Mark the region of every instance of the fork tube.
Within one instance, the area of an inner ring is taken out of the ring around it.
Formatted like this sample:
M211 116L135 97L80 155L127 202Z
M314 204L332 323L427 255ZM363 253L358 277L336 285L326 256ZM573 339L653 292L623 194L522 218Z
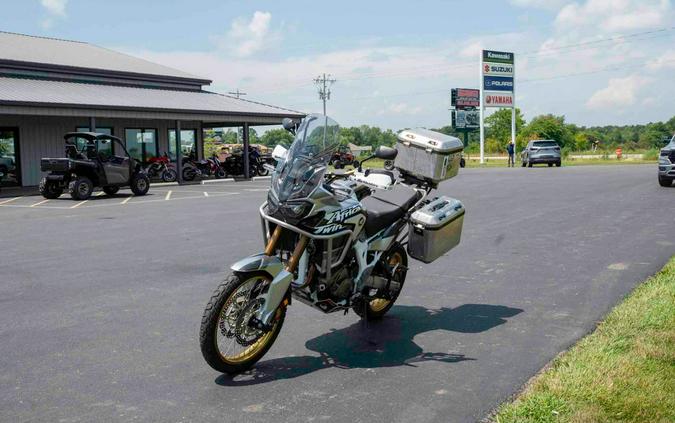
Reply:
M309 239L306 235L301 235L290 258L287 263L286 270L291 273L295 271L299 262L299 260L303 253Z
M264 254L268 256L272 256L274 254L275 248L282 231L282 227L277 225L272 235L269 240L265 249Z

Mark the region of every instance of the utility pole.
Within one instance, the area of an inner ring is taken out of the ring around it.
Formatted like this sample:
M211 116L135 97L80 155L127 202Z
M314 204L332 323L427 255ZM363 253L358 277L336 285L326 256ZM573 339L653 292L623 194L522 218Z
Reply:
M228 94L233 95L235 95L238 100L241 96L247 95L247 93L243 92L242 92L237 88L235 92L228 92Z
M318 77L313 80L318 87L319 98L323 101L323 111L324 117L326 114L326 103L330 98L331 91L330 88L331 85L336 82L336 79L331 78L330 74L326 75L325 73Z

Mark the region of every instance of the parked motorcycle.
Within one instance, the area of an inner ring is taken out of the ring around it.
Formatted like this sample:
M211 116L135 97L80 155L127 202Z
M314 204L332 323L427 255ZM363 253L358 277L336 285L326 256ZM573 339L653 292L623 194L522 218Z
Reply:
M149 178L155 178L159 177L165 182L172 182L176 181L177 177L177 171L170 167L170 160L166 152L162 156L150 158L148 166L146 167L146 171Z
M187 181L193 181L196 177L205 178L211 177L220 178L224 178L226 175L225 169L215 156L209 159L196 160L196 156L192 155L186 158L183 158L183 179Z
M249 177L260 176L266 176L269 174L269 170L264 165L264 163L258 151L253 147L249 147ZM222 162L222 166L227 175L240 176L244 174L244 170L243 151L242 153L234 154L226 158L224 162Z
M231 272L217 288L206 306L200 327L200 344L203 357L212 368L225 373L238 373L251 367L268 351L279 334L292 300L297 300L325 313L352 310L363 319L380 319L391 309L403 288L408 270L408 255L427 263L436 259L459 243L465 209L459 201L448 197L427 198L439 182L457 175L462 144L457 138L423 130L405 131L400 134L398 149L379 147L365 161L374 158L390 160L403 156L399 166L400 176L382 169L356 169L340 174L327 174L328 164L339 143L339 127L335 121L323 115L308 115L297 128L290 120L284 120L284 127L295 135L294 141L288 150L277 145L272 156L279 162L273 173L267 200L259 209L265 244L264 252L243 259L231 266Z

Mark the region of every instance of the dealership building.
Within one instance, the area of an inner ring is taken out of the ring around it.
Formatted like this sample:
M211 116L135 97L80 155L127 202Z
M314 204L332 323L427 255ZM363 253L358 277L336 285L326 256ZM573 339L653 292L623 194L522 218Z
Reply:
M41 179L40 162L41 157L61 157L64 153L64 133L75 131L93 131L111 134L123 139L131 156L142 161L166 153L175 161L178 142L183 150L196 151L198 158L203 158L203 129L219 127L243 127L243 144L248 144L248 127L255 125L278 125L286 116L298 120L304 114L287 109L210 92L205 89L212 81L168 67L87 43L0 32L0 172L4 173L1 186L36 186Z

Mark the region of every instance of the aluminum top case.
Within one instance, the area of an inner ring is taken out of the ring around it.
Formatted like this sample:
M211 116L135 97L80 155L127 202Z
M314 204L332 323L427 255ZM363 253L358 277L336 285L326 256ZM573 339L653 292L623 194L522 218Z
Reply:
M435 186L442 181L456 176L460 167L461 152L463 151L463 144L458 138L422 128L417 128L398 132L396 148L398 152L396 159L396 167L405 175L410 175L416 178L424 180Z

